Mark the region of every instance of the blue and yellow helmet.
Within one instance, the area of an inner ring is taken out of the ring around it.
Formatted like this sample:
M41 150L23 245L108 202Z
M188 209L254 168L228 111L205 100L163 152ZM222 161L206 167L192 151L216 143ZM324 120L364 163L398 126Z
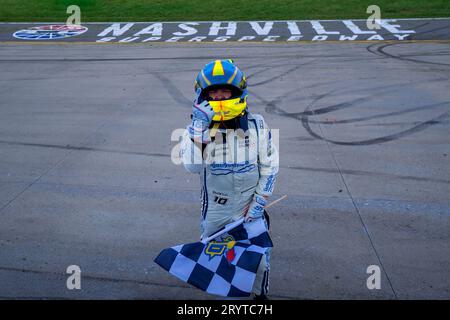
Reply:
M230 58L225 60L216 60L205 65L205 66L199 73L195 82L195 90L202 100L203 99L208 100L208 91L219 87L222 88L229 88L232 93L231 99L216 101L209 101L210 105L216 113L213 118L214 121L222 121L229 120L244 114L247 106L247 97L248 93L246 89L247 85L246 79L243 73L234 63Z

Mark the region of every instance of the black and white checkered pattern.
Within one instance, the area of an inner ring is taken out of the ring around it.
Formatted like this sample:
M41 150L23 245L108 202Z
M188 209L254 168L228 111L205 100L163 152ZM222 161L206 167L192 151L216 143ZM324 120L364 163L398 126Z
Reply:
M154 261L169 272L183 281L189 283L198 288L209 293L222 296L235 297L248 297L251 293L253 285L259 265L268 248L272 246L272 243L266 229L262 229L260 224L252 222L250 223L245 223L229 231L227 234L232 236L236 242L234 246L234 258L230 263L227 259L224 254L212 256L207 254L205 250L208 245L201 242L180 245L163 250Z

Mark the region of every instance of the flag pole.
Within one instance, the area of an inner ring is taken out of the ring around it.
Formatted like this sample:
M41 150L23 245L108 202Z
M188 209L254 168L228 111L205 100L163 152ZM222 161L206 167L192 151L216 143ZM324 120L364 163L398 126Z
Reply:
M229 224L228 223L225 227L214 234L210 236L205 239L201 240L201 242L206 244L207 243L225 233L243 223L245 218L243 217L238 220ZM265 206L265 208L268 208L279 202L287 197L287 195L285 195Z
M269 208L275 204L286 198L287 198L287 194L283 196L276 200L275 200L264 207L267 208L265 209Z

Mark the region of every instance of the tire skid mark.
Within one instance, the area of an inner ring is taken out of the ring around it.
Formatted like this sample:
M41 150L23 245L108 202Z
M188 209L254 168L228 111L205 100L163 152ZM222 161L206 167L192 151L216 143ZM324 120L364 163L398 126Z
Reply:
M399 122L381 123L363 124L354 125L357 127L372 126L396 126L415 125L416 125L422 122L419 121L415 121L411 122ZM434 121L433 124L439 124L446 125L450 124L450 121Z
M163 86L172 98L181 106L190 106L193 102L185 96L171 80L162 74L160 73L152 73L162 84Z
M351 123L370 120L405 114L407 113L439 107L450 104L450 101L441 102L429 105L426 105L398 111L376 115L364 117L355 118L342 120L332 120L324 121L314 120L310 120L309 119L310 123L321 124L342 124Z
M351 101L344 102L314 110L309 110L316 102L330 95L332 92L325 93L315 98L311 104L306 107L304 111L290 113L285 111L276 105L277 101L281 101L282 97L286 97L297 91L293 90L270 101L267 100L257 94L253 93L255 97L266 105L265 111L270 114L274 114L300 120L306 131L314 138L327 141L334 144L343 145L366 145L382 143L398 139L405 136L424 130L429 127L438 123L449 115L450 111L442 114L430 120L423 122L403 131L381 137L357 141L341 141L328 139L317 133L311 128L309 116L313 116L352 107L361 102L365 101L370 97L357 98ZM384 114L345 120L340 120L340 123L350 123L391 116L415 111L431 107L442 106L450 102L443 102L428 106L422 106L412 109L394 112L388 114ZM399 86L411 86L411 82L394 86L385 86L388 91L393 90L397 90ZM264 84L280 79L280 75L271 78L264 82ZM319 120L314 123L322 123ZM436 79L433 81L440 81L440 79ZM291 72L293 68L288 70ZM323 122L328 124L330 122ZM378 52L380 52L378 47Z
M426 64L442 66L450 67L450 64L438 62L427 61L416 59L414 59L392 54L385 51L386 48L395 45L402 44L400 43L395 43L397 44L391 43L387 43L389 44L384 44L378 47L377 47L376 51L388 58L391 58L396 59L402 61L408 61L417 63L422 64Z
M282 73L270 78L256 83L252 83L252 87L254 87L272 82L285 76L295 71L301 67L310 63L314 63L313 62L318 59L313 59L313 60L300 64L297 65L283 72Z
M119 154L134 155L142 156L159 157L170 157L170 154L153 153L126 151L98 148L80 146L64 145L51 144L35 143L28 142L10 141L0 140L0 144L14 145L29 146L34 147L51 148L69 150L85 151L94 152L102 152Z
M410 180L422 182L430 182L437 183L450 184L450 180L442 179L438 179L425 177L421 177L405 175L399 175L380 172L367 171L357 170L343 169L337 170L339 169L325 168L319 168L299 166L286 166L282 168L297 170L328 173L333 173L333 174L341 172L344 174L352 175L365 176L375 177L390 178L405 180Z
M348 142L329 139L315 132L311 127L307 116L302 116L301 121L303 126L309 134L318 139L322 140L338 145L346 145L350 146L363 145L370 145L374 144L383 143L395 140L408 135L422 131L435 124L439 121L446 118L450 115L450 110L432 119L421 123L409 129L392 134L376 138L364 140L356 141L350 141Z

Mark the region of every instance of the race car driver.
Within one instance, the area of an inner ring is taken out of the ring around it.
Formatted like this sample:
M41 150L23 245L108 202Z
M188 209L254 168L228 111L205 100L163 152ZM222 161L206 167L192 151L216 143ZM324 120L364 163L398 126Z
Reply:
M232 60L216 60L207 64L199 73L195 82L196 97L192 109L191 122L188 126L181 143L180 156L187 171L200 174L202 190L201 195L201 225L202 238L206 238L227 224L244 217L246 222L256 219L263 219L269 228L268 216L264 208L268 197L272 194L278 171L278 152L272 141L271 132L262 116L248 111L247 104L248 91L245 76ZM253 289L255 299L267 299L269 275L269 252L259 266Z

